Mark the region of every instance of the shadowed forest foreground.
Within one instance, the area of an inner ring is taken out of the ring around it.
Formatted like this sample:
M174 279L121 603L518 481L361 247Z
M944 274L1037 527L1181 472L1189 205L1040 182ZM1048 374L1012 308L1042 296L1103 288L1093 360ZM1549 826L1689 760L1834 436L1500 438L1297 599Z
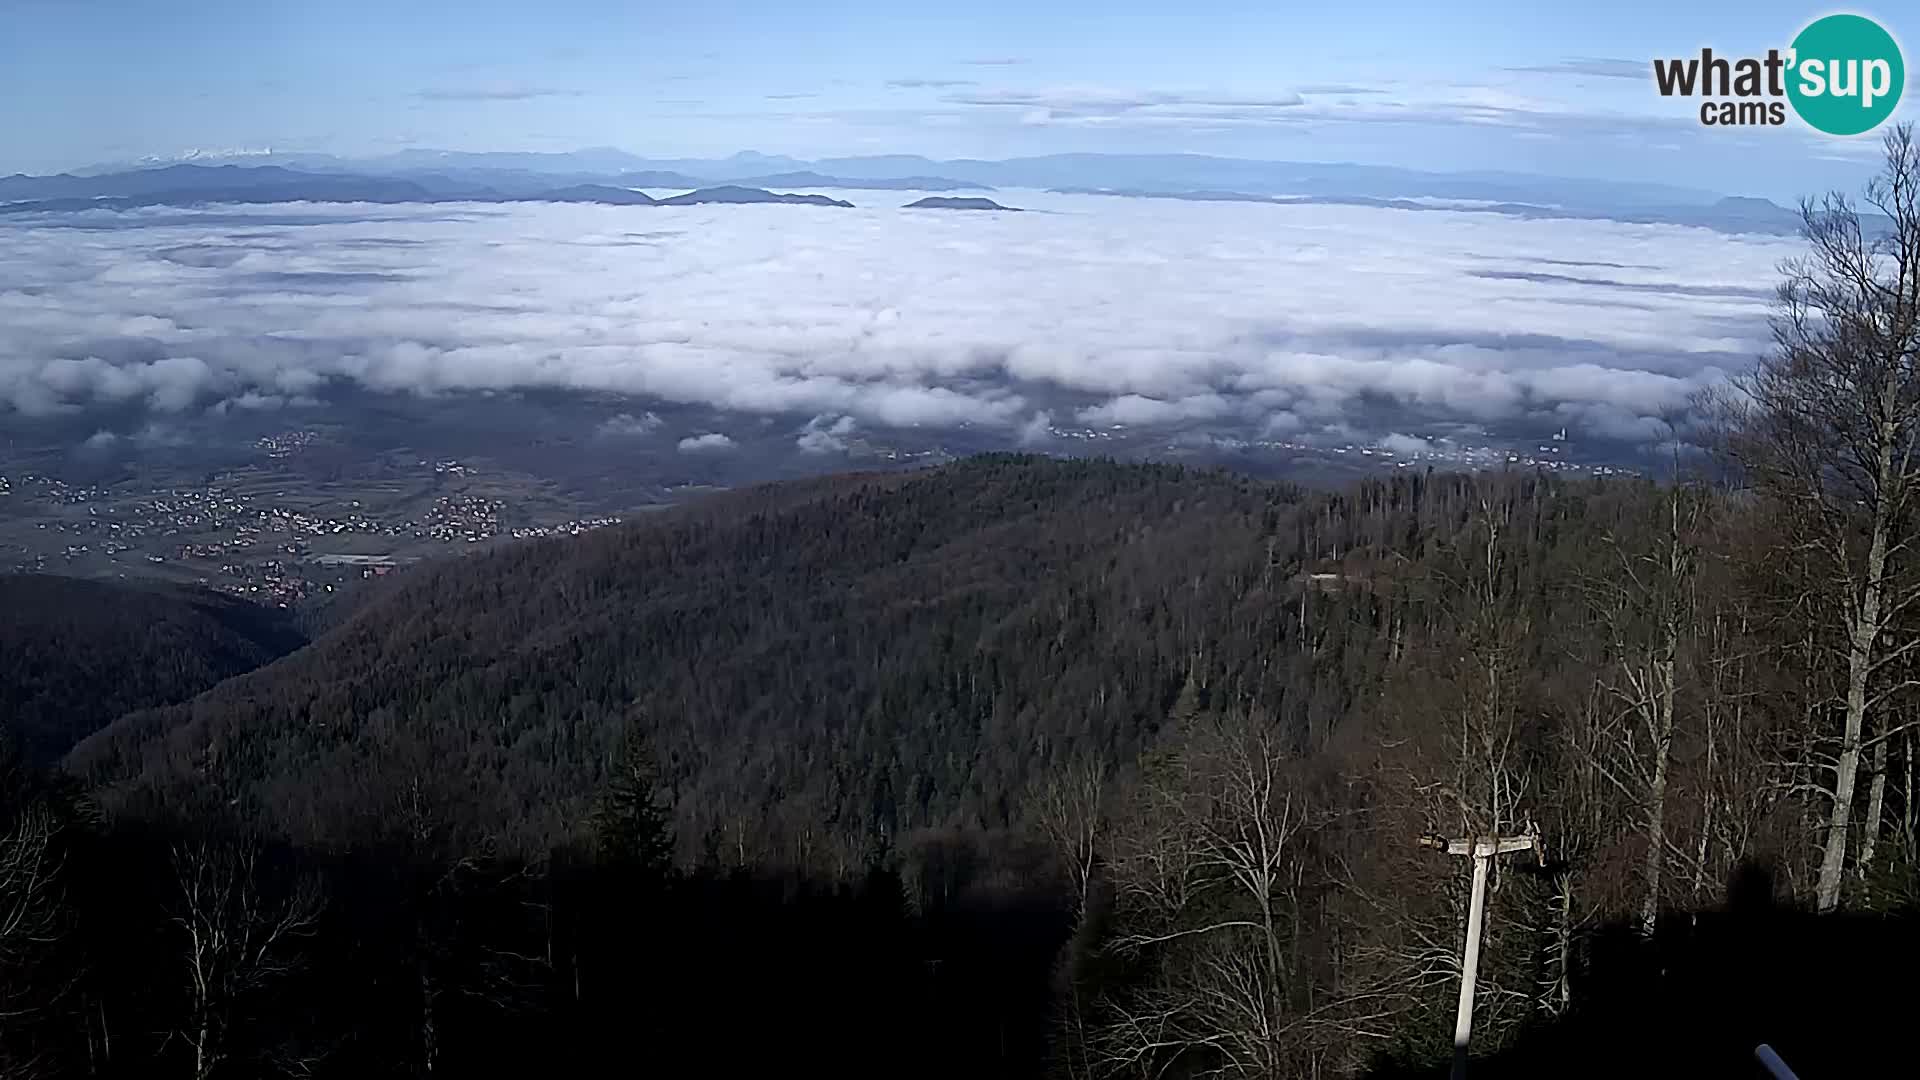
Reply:
M1843 200L1807 207L1808 259L1786 268L1774 356L1701 410L1714 481L1598 482L1539 475L1397 475L1333 495L1168 467L990 455L923 472L780 484L571 540L530 543L408 571L313 642L180 702L182 687L223 665L189 664L102 727L84 675L147 655L138 633L35 654L21 711L38 719L0 778L0 1077L759 1074L1273 1078L1429 1075L1446 1068L1459 975L1468 870L1421 837L1539 836L1546 858L1493 864L1473 1041L1476 1075L1754 1076L1753 1043L1772 1043L1806 1079L1878 1072L1909 1054L1920 819L1913 796L1920 718L1920 154L1902 127L1869 199L1894 227L1868 236Z
M826 883L789 875L672 871L633 821L601 820L591 843L534 864L475 857L450 865L404 844L324 857L276 846L133 828L67 831L58 851L63 903L55 921L26 925L39 944L9 951L6 1076L786 1075L897 1076L906 1061L917 1076L1073 1076L1069 974L1073 914L1057 893L962 873L938 887L878 868L858 880ZM1474 1076L1752 1076L1752 1045L1769 1041L1806 1077L1878 1075L1902 1054L1897 1038L1914 1005L1907 960L1920 942L1920 924L1908 915L1819 915L1775 907L1773 882L1745 871L1729 911L1669 914L1651 946L1636 923L1583 928L1571 1010L1523 1019L1474 1065ZM1410 1045L1355 1046L1357 1074L1381 1078L1443 1077L1446 1065ZM1844 994L1828 985L1837 962L1850 969ZM16 905L7 926L19 940Z

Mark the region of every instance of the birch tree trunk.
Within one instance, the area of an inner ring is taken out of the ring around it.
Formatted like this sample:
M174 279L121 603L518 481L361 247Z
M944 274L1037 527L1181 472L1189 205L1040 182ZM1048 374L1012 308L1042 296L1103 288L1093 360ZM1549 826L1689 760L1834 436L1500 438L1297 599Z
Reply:
M192 1065L194 1080L206 1080L236 1058L236 1024L246 1004L301 967L296 943L312 933L323 904L317 889L304 879L291 883L282 895L272 896L257 871L256 850L246 846L231 848L205 842L175 847L172 862L178 890L169 921L178 929L187 977L188 1011L176 1033L193 1051Z
M1667 656L1657 667L1660 693L1657 703L1656 729L1654 735L1654 760L1647 798L1647 849L1645 857L1645 889L1641 911L1642 934L1650 938L1654 933L1660 906L1661 890L1666 848L1665 816L1669 770L1674 727L1675 667L1673 655L1677 645L1675 628L1669 623L1669 636L1666 644Z
M1875 742L1871 759L1868 803L1866 817L1863 826L1858 869L1863 878L1870 874L1875 859L1878 839L1884 818L1885 796L1887 783L1888 747L1885 741Z
M1611 721L1590 733L1581 752L1592 756L1598 771L1631 803L1644 846L1637 916L1642 936L1653 936L1664 893L1668 847L1668 801L1684 657L1687 677L1696 681L1700 637L1699 557L1698 538L1705 504L1698 491L1679 483L1677 476L1656 519L1630 525L1625 538L1610 538L1620 558L1615 571L1592 586L1600 617L1609 629L1609 651L1617 658L1605 691L1621 703L1624 728L1614 728Z
M1914 762L1915 742L1913 733L1910 728L1904 736L1902 761L1904 770L1902 793L1902 837L1910 860L1916 856L1916 825L1920 820L1916 815L1915 796L1915 775Z
M1802 231L1809 253L1784 263L1774 324L1776 350L1738 383L1745 398L1730 411L1733 456L1782 525L1784 555L1804 571L1804 586L1786 604L1797 616L1809 611L1833 613L1835 668L1844 669L1844 701L1837 741L1829 731L1817 740L1820 759L1808 763L1824 773L1831 761L1832 785L1810 784L1829 798L1815 891L1818 910L1831 911L1840 904L1866 737L1891 695L1906 688L1881 670L1905 657L1920 641L1883 641L1886 630L1920 600L1920 585L1905 570L1915 538L1911 499L1920 481L1920 152L1911 123L1887 131L1882 169L1866 187L1865 200L1879 215L1867 222L1849 199L1837 193L1802 204Z
M193 1075L196 1080L206 1080L211 1074L215 1060L211 1053L210 1023L204 1015L197 1028L197 1034L193 1041L194 1055L194 1066Z
M1835 762L1835 783L1816 889L1816 905L1821 912L1834 910L1839 903L1868 705L1867 696L1879 626L1888 541L1884 510L1876 514L1867 562L1865 585L1853 624L1848 654L1848 675L1845 714L1841 746ZM1885 445L1881 452L1883 462L1891 457L1891 445Z

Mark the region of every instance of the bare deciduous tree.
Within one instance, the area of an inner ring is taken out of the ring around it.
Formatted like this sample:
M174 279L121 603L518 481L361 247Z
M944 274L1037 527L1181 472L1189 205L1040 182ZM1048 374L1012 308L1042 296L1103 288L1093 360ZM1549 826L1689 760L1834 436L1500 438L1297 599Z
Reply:
M1461 551L1467 570L1450 588L1459 641L1465 653L1459 681L1460 698L1456 721L1457 745L1452 764L1454 779L1449 792L1458 816L1453 823L1434 821L1434 831L1476 836L1504 834L1518 825L1531 784L1530 772L1520 752L1521 688L1526 681L1524 646L1533 631L1531 612L1516 591L1503 534L1508 518L1506 506L1484 501L1479 509L1476 547Z
M1095 1041L1096 1058L1106 1072L1152 1074L1178 1061L1181 1071L1267 1076L1296 1074L1334 1043L1352 1049L1380 1033L1386 992L1357 985L1321 986L1303 944L1319 925L1314 891L1327 885L1312 859L1311 838L1328 822L1283 752L1280 732L1260 715L1201 718L1182 734L1178 746L1147 768L1126 824L1115 837L1111 871L1116 892L1116 931L1109 947L1143 965L1149 973L1131 992L1103 1002L1105 1016Z
M1087 930L1098 868L1108 839L1109 765L1101 758L1086 756L1071 761L1044 781L1036 798L1035 819L1067 876L1073 897L1074 932L1061 1006L1065 1067L1069 1077L1084 1077L1093 1073L1088 1051L1091 1042L1090 1005L1083 993L1083 976L1077 965L1078 943Z
M40 1004L32 994L35 960L58 941L65 926L58 889L59 858L54 847L59 821L46 807L30 804L14 814L12 821L0 826L0 1035L33 1018ZM24 1080L44 1074L42 1055L29 1044L23 1049L15 1046L12 1039L0 1039L0 1079Z
M1757 491L1769 501L1786 544L1806 568L1820 595L1808 599L1807 610L1829 620L1818 636L1841 672L1838 732L1821 761L1830 808L1823 830L1816 894L1819 909L1830 910L1840 902L1862 760L1896 732L1880 722L1890 697L1907 689L1907 683L1890 677L1920 639L1888 640L1888 633L1920 596L1920 580L1912 574L1914 499L1920 473L1920 251L1920 152L1909 124L1886 134L1883 170L1867 187L1864 200L1883 217L1874 221L1840 193L1802 204L1803 229L1810 251L1784 264L1774 327L1777 347L1738 388L1729 448ZM1867 821L1866 830L1877 834L1881 822Z
M232 1056L235 1029L253 998L300 967L299 941L312 932L322 909L320 894L304 879L283 895L269 897L257 871L258 853L251 847L201 842L175 847L173 861L177 892L171 922L179 930L187 979L187 1012L178 1035L191 1049L193 1080L207 1080Z
M57 862L52 846L57 828L54 816L43 807L29 806L0 832L0 970L19 964L25 955L56 940L59 926L59 905L55 894Z
M1661 903L1663 874L1668 851L1667 806L1684 647L1696 632L1698 608L1695 592L1699 554L1695 538L1704 503L1701 493L1676 483L1662 495L1647 544L1606 537L1616 557L1611 572L1589 584L1589 592L1607 629L1612 663L1603 684L1621 709L1590 749L1597 773L1617 788L1630 805L1637 806L1644 829L1643 890L1638 913L1643 934L1651 936Z
M1105 842L1107 790L1110 770L1104 759L1084 757L1074 760L1044 781L1036 800L1035 817L1067 873L1075 895L1076 915L1083 918L1088 908L1097 864Z

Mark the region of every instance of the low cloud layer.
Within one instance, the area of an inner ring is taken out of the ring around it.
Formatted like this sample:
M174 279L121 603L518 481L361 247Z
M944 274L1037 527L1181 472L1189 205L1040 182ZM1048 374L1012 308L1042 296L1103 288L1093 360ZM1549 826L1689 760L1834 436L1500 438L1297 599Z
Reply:
M976 85L975 80L927 78L900 78L887 81L886 86L893 89L946 89Z
M662 425L662 420L655 413L648 411L637 416L630 413L622 413L610 418L599 425L597 432L601 437L613 439L635 438L652 434Z
M1515 72L1626 79L1651 80L1651 63L1647 61L1613 58L1591 57L1568 57L1552 63L1509 68Z
M1246 95L1193 92L1116 90L1096 87L1067 87L1047 90L984 90L953 94L947 99L954 104L1004 106L1046 109L1062 113L1085 113L1112 115L1162 107L1217 107L1235 109L1291 108L1305 104L1300 94Z
M582 95L580 90L515 84L480 85L432 87L418 91L416 96L423 100L449 102L494 101L520 101L551 97L573 97Z
M857 428L964 425L1004 431L1009 442L1042 439L1049 426L1222 426L1291 437L1410 433L1429 423L1494 428L1523 421L1613 438L1642 438L1695 389L1747 364L1766 346L1765 293L1791 240L1599 221L1530 221L1464 212L1408 212L1358 207L1191 203L1010 191L1006 201L1046 212L1014 215L902 214L891 191L854 210L787 206L654 208L577 205L226 208L8 218L0 226L0 410L39 415L139 405L158 418L210 409L309 407L337 380L394 393L548 386L633 394L636 404L599 433L613 439L650 433L649 399L755 414L814 417L795 442L805 452L835 452Z
M732 438L723 433L704 433L699 435L686 437L678 441L677 448L680 452L692 454L722 452L734 449L736 444Z
M858 427L853 417L843 416L836 418L818 416L809 421L796 440L797 449L812 454L844 453L848 448L847 440Z

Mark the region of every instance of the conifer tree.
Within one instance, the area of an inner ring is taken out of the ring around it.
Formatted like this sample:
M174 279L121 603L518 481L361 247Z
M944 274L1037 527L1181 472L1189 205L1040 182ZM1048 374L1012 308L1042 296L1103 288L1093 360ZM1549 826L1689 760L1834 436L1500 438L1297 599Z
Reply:
M591 812L589 824L595 848L601 859L663 877L672 867L674 843L669 811L660 796L661 772L649 740L637 725L630 724L607 780Z

